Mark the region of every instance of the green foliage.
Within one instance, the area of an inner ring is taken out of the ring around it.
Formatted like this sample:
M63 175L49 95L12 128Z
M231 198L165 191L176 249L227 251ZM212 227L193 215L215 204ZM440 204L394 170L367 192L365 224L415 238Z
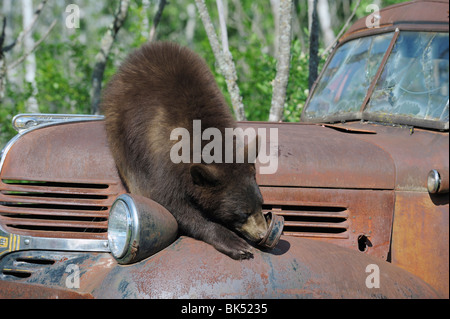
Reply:
M233 57L237 62L237 72L240 76L238 83L245 108L245 113L248 120L258 121L267 120L269 114L272 92L272 82L276 73L276 60L271 56L262 52L260 43L253 37L251 39L247 50L243 51L232 50Z
M286 99L284 111L284 120L291 122L298 122L309 92L308 88L309 62L309 56L301 50L300 44L297 40L293 42L291 51L292 55L290 75L286 95Z
M42 48L36 52L36 59L41 62L37 64L36 81L38 88L38 93L36 96L41 112L46 113L78 113L85 114L90 112L90 103L89 92L92 68L89 58L83 53L87 50L86 45L80 44L76 37L72 36L68 41L64 42L49 44L43 44ZM53 59L54 56L62 56L68 54L67 64L61 59Z

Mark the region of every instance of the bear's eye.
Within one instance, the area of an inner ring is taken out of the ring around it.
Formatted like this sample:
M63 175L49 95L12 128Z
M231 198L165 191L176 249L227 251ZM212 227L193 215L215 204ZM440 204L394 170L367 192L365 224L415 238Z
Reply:
M253 210L249 208L245 210L245 214L248 216L252 215L253 214Z
M242 219L246 219L251 215L251 211L248 209L242 209L239 214Z

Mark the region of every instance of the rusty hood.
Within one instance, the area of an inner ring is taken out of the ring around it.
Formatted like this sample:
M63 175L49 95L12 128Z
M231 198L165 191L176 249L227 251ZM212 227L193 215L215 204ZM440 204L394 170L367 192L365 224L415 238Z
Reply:
M373 131L360 129L343 129L336 126L293 123L240 123L244 127L251 127L255 129L265 129L269 132L271 128L278 130L278 140L277 169L274 174L258 174L257 178L260 186L280 186L318 188L374 189L394 189L395 183L395 164L390 154L375 144L360 139L357 135L372 135L377 133ZM266 138L266 150L269 150L269 138ZM257 162L257 172L259 167L264 165Z
M257 178L260 186L319 188L361 189L427 191L427 176L431 169L437 169L446 181L449 173L448 156L449 149L448 138L448 132L441 132L405 127L396 127L355 122L335 125L327 124L292 123L241 123L244 127L262 128L268 131L275 128L278 132L278 138L277 171L273 174L258 174ZM269 149L268 141L265 149ZM256 166L264 166L258 162Z

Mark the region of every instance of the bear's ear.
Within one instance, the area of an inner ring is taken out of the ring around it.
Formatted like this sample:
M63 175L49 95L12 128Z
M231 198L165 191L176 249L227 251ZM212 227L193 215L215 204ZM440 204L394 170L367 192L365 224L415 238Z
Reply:
M208 165L200 164L193 164L190 168L190 173L194 184L205 187L210 186L214 186L218 184L219 183L218 172L216 168L212 166Z

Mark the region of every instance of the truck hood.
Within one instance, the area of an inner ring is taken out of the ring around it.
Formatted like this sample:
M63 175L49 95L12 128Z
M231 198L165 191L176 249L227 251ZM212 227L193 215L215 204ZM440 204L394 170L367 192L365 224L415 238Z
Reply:
M291 123L259 124L246 123L246 127L263 128L269 133L274 129L278 129L278 152L277 156L278 166L275 174L258 174L257 179L260 186L280 186L322 188L377 189L393 189L395 184L395 165L392 158L386 151L375 145L357 138L357 134L374 134L370 132L344 132L328 126ZM264 167L264 164L257 162L257 172L261 172L260 167ZM269 138L266 138L266 150L269 150Z
M391 127L378 125L355 123L339 125L296 123L241 123L241 127L251 127L255 129L264 129L268 132L276 128L278 132L278 140L277 169L274 174L257 174L257 179L260 186L361 189L379 189L390 190L395 189L421 191L427 191L426 179L428 172L432 169L438 169L448 176L448 156L443 156L442 152L449 153L448 132L434 132L417 129L413 132L409 128ZM265 165L257 162L257 172ZM266 138L266 149L269 150L269 138Z

